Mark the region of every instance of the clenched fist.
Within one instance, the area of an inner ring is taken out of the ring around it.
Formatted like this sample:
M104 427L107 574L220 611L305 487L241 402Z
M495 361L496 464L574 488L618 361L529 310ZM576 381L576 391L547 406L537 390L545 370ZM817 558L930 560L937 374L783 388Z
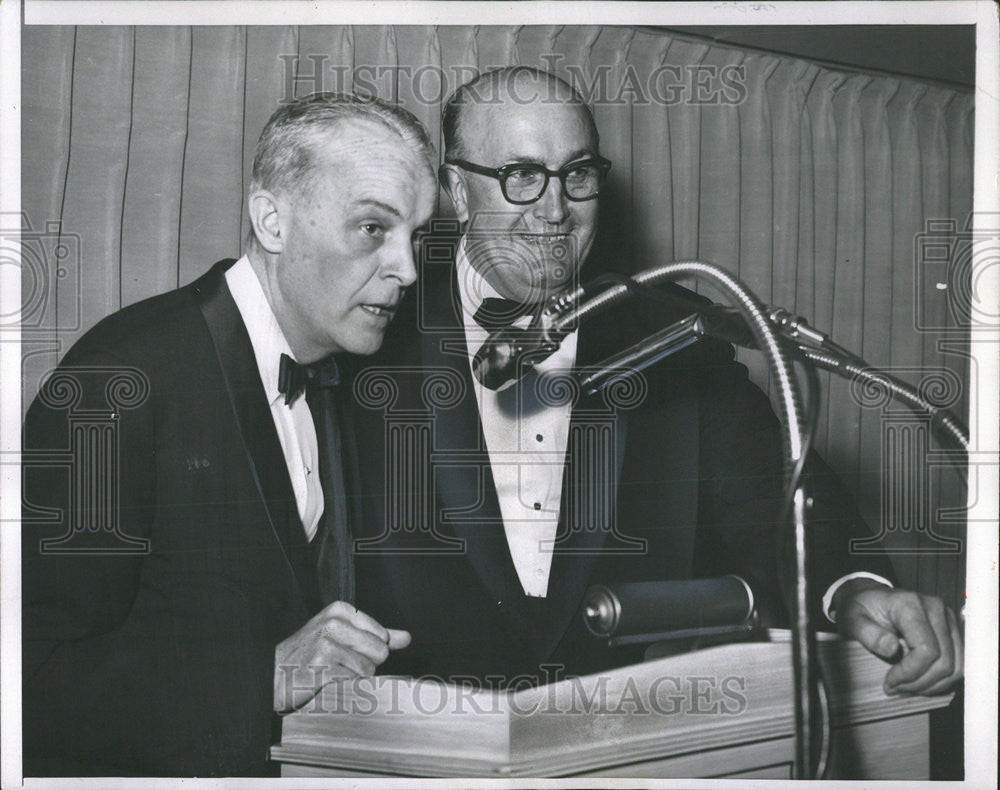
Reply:
M391 650L406 648L411 640L409 632L384 628L372 618L348 603L337 601L327 606L290 637L278 644L275 651L274 710L282 715L304 706L328 683L336 679L373 675L377 667L387 659Z

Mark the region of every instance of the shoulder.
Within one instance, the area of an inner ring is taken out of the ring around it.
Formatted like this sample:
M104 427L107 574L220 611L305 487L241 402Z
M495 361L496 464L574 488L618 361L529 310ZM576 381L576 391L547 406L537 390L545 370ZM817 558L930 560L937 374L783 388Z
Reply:
M201 278L183 287L134 303L104 318L87 331L71 348L59 365L63 367L86 364L89 359L106 358L135 363L146 363L152 359L170 359L172 350L186 349L189 353L193 346L207 336L205 324L195 297L197 289L210 279L221 277L226 267L222 261Z

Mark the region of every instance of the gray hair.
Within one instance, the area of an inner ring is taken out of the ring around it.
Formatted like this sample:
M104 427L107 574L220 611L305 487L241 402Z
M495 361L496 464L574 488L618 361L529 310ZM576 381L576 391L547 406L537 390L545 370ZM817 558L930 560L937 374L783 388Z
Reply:
M317 154L323 134L334 130L342 121L358 119L376 123L394 133L417 154L426 160L432 174L436 168L436 154L426 131L417 118L406 110L374 97L361 98L351 93L318 92L298 99L281 107L272 114L257 142L251 173L251 192L262 189L288 194L305 193L316 168Z

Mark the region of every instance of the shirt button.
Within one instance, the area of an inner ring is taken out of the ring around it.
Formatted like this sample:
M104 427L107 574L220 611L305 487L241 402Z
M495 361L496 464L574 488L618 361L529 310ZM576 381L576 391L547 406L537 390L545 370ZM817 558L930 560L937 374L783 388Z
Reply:
M536 434L536 438L535 436L537 442L542 442L543 440L543 435L541 434Z
M536 511L541 510L542 506L540 502L535 502L533 507Z
M541 578L544 574L544 573L543 569L539 568L534 571L536 577Z

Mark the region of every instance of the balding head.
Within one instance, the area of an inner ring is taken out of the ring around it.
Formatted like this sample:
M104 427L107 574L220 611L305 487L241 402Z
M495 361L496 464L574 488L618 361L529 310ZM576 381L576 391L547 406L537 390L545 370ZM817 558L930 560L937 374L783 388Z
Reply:
M467 127L475 120L483 127L488 127L492 118L512 105L545 104L566 104L579 106L581 114L592 133L595 150L598 146L598 135L592 114L584 99L569 83L553 74L530 66L512 66L487 71L457 89L445 104L442 119L442 127L446 157L467 159L472 143Z
M272 192L308 197L311 180L319 170L322 156L336 146L339 136L359 123L387 132L425 161L429 171L433 174L436 156L426 131L417 119L405 109L376 98L362 98L349 93L313 93L282 106L274 112L259 137L252 166L250 193L264 189Z
M609 163L600 156L597 131L591 114L582 98L569 84L549 73L523 66L489 71L459 89L447 103L443 120L447 154L440 175L465 231L464 254L474 271L505 298L535 303L577 284L577 275L592 245L598 213L597 196Z

